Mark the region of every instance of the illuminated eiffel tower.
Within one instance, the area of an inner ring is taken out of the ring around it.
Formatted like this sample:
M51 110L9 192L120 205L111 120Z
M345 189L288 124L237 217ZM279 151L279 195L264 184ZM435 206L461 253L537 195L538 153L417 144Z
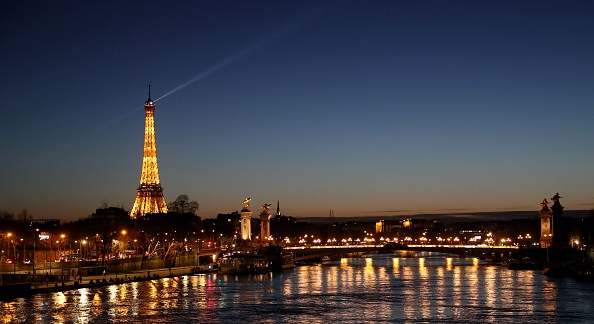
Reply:
M144 105L146 115L145 122L144 152L143 157L142 169L139 188L137 190L137 195L130 215L133 219L148 213L167 213L167 206L163 194L163 189L160 184L157 161L157 157L154 122L154 112L155 106L151 98L149 84L149 91L148 98Z

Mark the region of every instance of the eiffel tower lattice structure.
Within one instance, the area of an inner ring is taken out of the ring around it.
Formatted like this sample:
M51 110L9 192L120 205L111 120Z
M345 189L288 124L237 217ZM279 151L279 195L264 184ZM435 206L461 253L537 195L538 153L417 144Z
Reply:
M163 188L161 187L158 169L154 121L154 115L155 105L151 98L149 84L149 93L148 98L144 105L146 115L145 122L145 126L144 147L142 169L140 180L140 185L137 191L137 195L132 209L129 216L133 219L151 213L167 213L167 207L163 193Z

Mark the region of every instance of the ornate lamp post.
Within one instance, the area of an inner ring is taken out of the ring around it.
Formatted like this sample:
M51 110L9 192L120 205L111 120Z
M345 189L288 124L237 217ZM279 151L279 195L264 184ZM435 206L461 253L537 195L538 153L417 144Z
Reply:
M82 256L83 261L85 258L86 252L86 245L87 241L85 240L81 240L82 246L85 247L85 249L83 249L81 250Z
M61 234L60 237L61 238L60 242L62 245L62 255L63 253L65 258L66 258L65 247L65 236L66 238L65 234ZM60 259L62 259L61 257Z
M128 245L126 240L125 242L125 238L127 234L127 232L125 229L121 231L122 238L121 242L125 244L124 253L122 257L121 253L122 254L120 250L119 257L121 258L125 258L126 256L125 252L126 252ZM122 246L120 243L120 247Z
M14 254L12 259L13 265L13 272L16 273L16 248L14 242L15 241L11 238L13 234L9 232L8 234L7 232L7 238L9 239L8 244L8 249L7 247L8 252L8 256L10 256L10 245L12 242L13 248L13 252Z

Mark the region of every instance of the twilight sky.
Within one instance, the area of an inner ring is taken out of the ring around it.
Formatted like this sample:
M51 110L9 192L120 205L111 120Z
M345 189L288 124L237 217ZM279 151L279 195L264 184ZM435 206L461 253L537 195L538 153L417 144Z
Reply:
M325 216L332 208L336 216L397 215L483 211L539 210L542 199L560 192L566 209L594 209L594 2L590 1L76 1L3 2L0 6L0 114L0 209L17 214L25 208L36 218L77 219L91 214L104 202L131 210L140 180L147 85L152 84L160 176L167 203L183 193L200 203L199 216L206 218L241 209L244 197L252 197L252 211L257 215L260 204L281 202L282 213L295 216Z

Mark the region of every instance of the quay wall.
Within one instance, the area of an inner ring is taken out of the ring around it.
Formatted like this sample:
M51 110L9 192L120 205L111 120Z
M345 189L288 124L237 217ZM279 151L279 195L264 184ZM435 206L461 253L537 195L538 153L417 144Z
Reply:
M70 280L77 276L82 276L101 275L104 271L110 275L135 271L145 270L149 271L153 269L194 266L199 265L199 253L190 251L180 253L174 258L161 255L152 257L144 260L140 257L99 261L52 262L42 262L34 264L22 264L18 265L10 264L3 264L0 270L0 285L27 282L37 282L42 283L46 280L53 281L59 281Z

